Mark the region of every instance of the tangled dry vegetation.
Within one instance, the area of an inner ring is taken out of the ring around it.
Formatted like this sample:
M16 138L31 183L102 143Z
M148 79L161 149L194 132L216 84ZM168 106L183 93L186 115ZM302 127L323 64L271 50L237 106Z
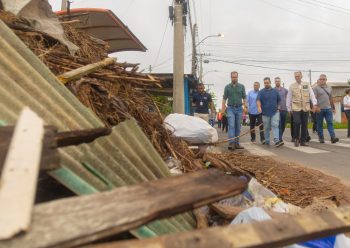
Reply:
M142 128L144 132L161 155L165 159L171 156L178 159L182 162L183 170L193 170L192 160L194 159L194 155L185 142L174 137L163 127L163 118L158 109L157 105L144 88L151 87L161 87L161 80L138 72L138 64L122 63L116 62L116 63L103 68L80 79L66 84L66 85L81 102L86 106L92 109L105 125L109 127L116 125L126 119L134 118ZM41 32L32 29L27 21L17 17L10 13L0 10L0 19L4 21L19 37L50 69L56 75L58 75L86 65L100 61L107 57L108 44L74 28L74 24L63 24L66 36L72 42L80 48L75 55L71 55L66 47L51 37Z

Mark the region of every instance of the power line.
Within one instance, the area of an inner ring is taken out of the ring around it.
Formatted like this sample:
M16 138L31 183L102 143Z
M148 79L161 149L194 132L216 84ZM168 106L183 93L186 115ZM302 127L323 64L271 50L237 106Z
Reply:
M167 63L172 62L173 58L174 57L170 57L164 60L158 64L153 66L152 68L154 69L164 65ZM188 57L192 54L190 53L185 56L186 57Z
M208 57L208 60L218 62L222 62L227 63L240 65L244 66L260 68L277 70L284 71L291 71L293 72L301 70L299 69L295 69L281 68L265 66L249 64L232 61L220 59L213 59ZM342 71L344 72L336 71L324 71L312 70L313 72L336 73L342 74L346 74L350 73L349 71ZM310 71L308 70L302 70L300 71L306 72Z
M338 9L331 8L320 4L316 1L300 0L296 0L294 1L298 1L300 5L301 4L305 6L309 6L316 7L314 6L321 8L332 11L339 14L339 13L350 16L350 12L345 11Z
M349 47L349 43L300 43L296 44L290 43L246 43L248 42L241 43L217 41L209 41L202 45L205 46L212 46L229 47L244 47L253 48L258 47L258 48L262 47L281 48L307 48L307 49L315 47L318 48L325 48L337 46L344 46Z
M271 3L267 1L263 0L259 0L262 2L266 4L274 7L285 11L293 14L304 18L310 20L314 22L320 23L334 28L340 29L346 31L350 31L350 29L348 29L335 25L312 18L301 14L285 8L279 6Z
M337 5L332 4L318 0L310 0L312 1L320 3L326 5L337 8L342 10L349 11L350 11L350 9L342 7L341 7Z
M157 55L153 64L153 68L156 63L159 57L160 53L164 40L167 29L169 22L169 20L171 19L167 18L167 21L163 34L160 46L158 50Z
M237 58L233 61L238 62L249 62L268 63L282 63L286 62L291 63L312 62L350 62L350 59L308 59L290 60L267 60L249 59ZM219 56L211 55L211 57L221 57Z

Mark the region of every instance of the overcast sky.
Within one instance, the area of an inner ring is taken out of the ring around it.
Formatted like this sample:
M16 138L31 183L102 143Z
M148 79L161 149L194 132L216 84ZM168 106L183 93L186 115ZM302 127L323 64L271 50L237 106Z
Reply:
M307 71L312 69L312 81L315 81L321 72L327 74L329 82L346 82L350 77L350 0L215 0L190 0L190 5L193 22L198 24L198 38L197 42L209 35L222 33L226 36L222 38L215 37L206 39L199 47L200 51L211 55L206 57L209 61L204 67L204 80L214 92L221 99L224 86L230 82L230 71L239 71L239 81L245 85L247 90L252 89L253 82L258 81L262 83L264 76L273 78L279 75L287 88L293 80L293 71L298 70ZM168 0L73 0L72 8L88 7L95 8L109 8L122 20L147 48L147 52L124 52L113 54L121 61L127 61L133 63L140 63L147 73L151 64L154 72L173 72L173 27L168 19L168 7L173 2ZM191 40L190 31L187 26L186 30L185 73L191 73ZM59 10L61 4L59 0L50 0L54 10ZM304 80L309 82L309 72L304 72Z

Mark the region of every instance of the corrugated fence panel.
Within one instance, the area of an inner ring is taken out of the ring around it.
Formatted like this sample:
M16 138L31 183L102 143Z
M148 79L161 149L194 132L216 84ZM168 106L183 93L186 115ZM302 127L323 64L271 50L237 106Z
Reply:
M104 125L93 112L82 104L78 100L23 43L4 23L0 21L0 119L9 124L14 124L22 107L28 106L44 119L47 124L54 125L61 131L99 127ZM62 160L63 168L50 174L77 194L86 194L121 186L134 184L163 177L170 176L170 172L162 159L133 119L117 126L110 136L101 138L89 145L84 145L59 149ZM193 229L195 225L195 220L191 214L182 214L165 220L155 221L147 225L149 229L145 227L133 232L136 236L140 237L144 234L150 235L154 233L158 235Z

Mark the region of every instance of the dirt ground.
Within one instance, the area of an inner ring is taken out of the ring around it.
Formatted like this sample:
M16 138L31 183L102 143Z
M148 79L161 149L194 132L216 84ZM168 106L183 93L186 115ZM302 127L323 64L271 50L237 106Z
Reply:
M315 198L323 199L324 198L331 199L338 205L345 205L350 204L350 188L342 184L339 179L325 174L319 171L303 167L295 163L291 162L278 161L270 157L253 155L242 152L225 152L220 154L215 154L215 158L220 158L232 167L238 167L252 175L261 183L272 191L284 201L304 208L312 204Z

